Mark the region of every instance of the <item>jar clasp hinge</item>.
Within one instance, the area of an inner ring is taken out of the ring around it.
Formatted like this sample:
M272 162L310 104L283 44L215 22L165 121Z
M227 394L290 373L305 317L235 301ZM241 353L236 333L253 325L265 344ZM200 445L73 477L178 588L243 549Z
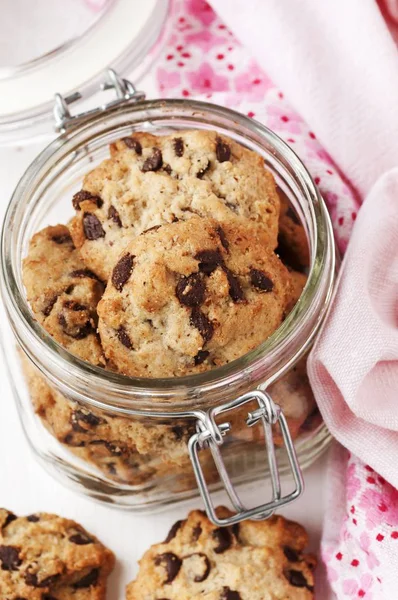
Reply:
M69 106L77 101L83 99L82 94L78 91L68 96L63 96L57 92L55 95L55 102L53 110L56 131L60 132L64 132L71 127L110 109L127 103L136 102L145 99L145 93L136 89L133 83L126 79L120 77L113 69L110 68L105 71L105 81L99 86L102 91L113 89L116 94L116 99L94 108L74 115L71 114Z
M208 515L211 521L218 526L227 526L248 519L262 520L271 516L275 510L288 504L295 500L302 494L304 487L302 475L286 419L279 406L275 404L269 394L263 391L257 390L248 393L230 402L212 409L201 415L197 422L197 432L189 439L189 452L198 486ZM257 400L258 406L253 412L248 412L246 420L247 426L251 427L261 422L264 429L266 451L272 486L272 497L270 501L253 508L246 508L242 502L228 474L220 449L224 442L225 437L231 428L229 423L216 424L215 418L219 415L242 406L247 403ZM218 518L215 509L199 457L200 450L204 447L208 447L211 451L214 462L228 496L236 512L232 516L222 519ZM278 424L280 429L295 485L294 490L283 497L273 437L272 426Z

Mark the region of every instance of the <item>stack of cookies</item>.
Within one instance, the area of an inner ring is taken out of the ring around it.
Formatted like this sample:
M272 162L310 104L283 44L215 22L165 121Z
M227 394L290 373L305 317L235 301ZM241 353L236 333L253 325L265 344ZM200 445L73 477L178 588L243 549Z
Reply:
M275 332L298 299L307 279L303 271L308 265L308 246L303 228L283 193L277 190L272 174L265 169L262 156L215 132L195 130L160 136L137 132L111 145L110 156L84 178L83 188L71 199L76 214L68 224L44 228L33 237L23 268L27 298L38 322L67 350L92 364L132 377L159 378L192 375L229 363L258 346ZM49 431L81 457L96 464L109 477L125 483L141 483L166 466L188 464L186 442L192 432L192 424L150 425L118 417L107 418L78 406L53 390L30 364L24 363L34 407ZM278 393L295 435L315 407L303 363L278 383Z

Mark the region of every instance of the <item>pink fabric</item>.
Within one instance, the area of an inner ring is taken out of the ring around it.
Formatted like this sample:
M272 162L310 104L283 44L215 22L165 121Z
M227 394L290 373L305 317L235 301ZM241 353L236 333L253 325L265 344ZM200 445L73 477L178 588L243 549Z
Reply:
M357 598L392 600L398 597L398 498L397 494L398 424L398 405L393 396L398 387L397 297L398 287L398 172L394 170L398 129L398 75L397 52L390 33L394 35L396 5L390 0L367 0L337 0L333 3L321 3L316 0L252 0L243 4L237 0L211 0L246 47L241 47L231 32L203 0L175 0L173 34L157 65L158 84L163 95L190 97L194 94L235 108L269 125L294 148L310 169L328 204L340 249L344 251L357 215L358 203L366 198L357 220L341 274L341 280L329 321L315 348L309 368L318 402L330 430L353 454L337 446L330 466L328 499L322 552L330 581L338 599ZM309 127L286 100L285 95L310 125ZM333 160L318 142L319 137L332 156ZM283 92L271 82L277 81Z
M267 73L284 92L299 113L311 126L324 146L362 194L368 192L379 176L396 164L396 140L398 136L398 59L395 45L375 0L335 0L331 2L315 0L211 0L212 4L240 40L247 46Z
M327 566L328 578L336 593L338 599L395 600L397 596L398 530L398 492L369 466L364 464L341 446L335 445L330 458L327 497L328 501L327 512L328 517L325 521L322 548L322 557Z

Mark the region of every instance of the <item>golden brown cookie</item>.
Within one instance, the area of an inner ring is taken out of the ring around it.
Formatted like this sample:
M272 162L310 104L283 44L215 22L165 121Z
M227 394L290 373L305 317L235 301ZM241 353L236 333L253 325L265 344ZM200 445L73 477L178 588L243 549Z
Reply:
M96 332L97 322L96 307L105 287L93 272L86 268L73 244L68 228L62 225L48 227L35 234L30 243L28 254L23 263L23 279L28 300L35 316L39 322L53 338L72 353L96 365L104 365L104 359L100 343Z
M188 220L162 226L139 236L127 247L115 266L104 295L98 307L100 336L106 357L124 374L132 376L161 377L179 376L200 372L229 362L243 355L268 338L281 323L290 291L290 275L273 251L263 246L250 229L240 226L221 226L216 221L195 216Z
M151 227L180 220L186 220L196 214L217 219L221 224L247 220L249 226L254 228L262 241L273 249L277 246L279 202L272 174L265 169L262 157L228 138L219 136L215 131L181 131L170 136L155 136L148 133L137 133L113 144L111 148L111 158L103 162L84 178L83 189L74 196L73 203L77 213L70 227L75 244L80 250L85 263L103 280L107 280L118 257L129 243L139 234Z
M51 600L56 598L60 600L74 599L79 600L105 600L107 578L114 566L114 555L94 537L82 528L78 523L55 515L44 513L37 513L24 517L19 517L4 509L0 509L0 598L10 600Z
M313 570L316 565L316 557L303 553L309 540L303 527L280 516L276 516L264 521L248 521L226 528L219 528L211 523L202 511L191 511L186 520L175 523L164 542L151 547L140 560L140 569L136 580L128 585L126 600L154 600L158 599L179 600L291 600L310 600L314 598L314 579ZM229 516L231 512L221 507L217 513L223 517Z

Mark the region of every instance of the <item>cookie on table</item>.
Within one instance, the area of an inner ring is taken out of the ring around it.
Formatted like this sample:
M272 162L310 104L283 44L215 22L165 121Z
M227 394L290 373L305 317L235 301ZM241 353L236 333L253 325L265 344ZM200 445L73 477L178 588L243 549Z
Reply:
M201 372L234 360L257 346L272 334L281 323L289 296L290 278L287 270L273 251L262 245L250 229L238 225L221 226L214 220L193 216L190 220L162 226L140 235L127 247L115 266L103 297L98 306L99 322L98 328L106 357L123 373L130 376L159 377L179 376Z
M85 177L82 190L74 195L73 202L77 215L72 221L70 228L75 244L80 250L85 263L103 280L107 280L118 257L133 238L151 227L190 218L195 214L216 219L222 224L244 219L254 228L263 242L273 248L277 246L279 202L272 174L265 169L263 157L228 138L219 136L215 131L179 131L172 135L158 136L138 132L111 145L111 158L103 162Z
M274 516L264 521L248 521L226 528L219 528L211 523L202 511L191 511L186 520L175 523L164 542L153 546L143 555L137 579L128 585L126 599L131 600L190 600L198 598L205 600L308 600L314 599L314 579L313 570L316 565L315 557L304 552L308 542L308 537L303 527L280 516ZM223 517L231 515L227 509L220 508L217 513Z
M72 598L78 600L105 600L107 578L114 567L114 555L92 535L83 529L78 523L52 514L42 513L32 514L26 517L18 517L8 510L0 509L0 597L9 600L66 600Z
M104 366L104 357L96 331L97 324L96 307L104 289L104 285L93 272L87 269L74 245L67 226L61 225L47 227L35 234L30 242L28 254L23 263L23 280L26 290L27 299L37 320L54 339L73 354L96 365Z
M278 247L277 251L284 263L288 265L296 271L300 271L305 270L309 267L310 261L309 247L306 233L296 211L291 205L287 196L281 188L277 187L277 190L280 201Z

